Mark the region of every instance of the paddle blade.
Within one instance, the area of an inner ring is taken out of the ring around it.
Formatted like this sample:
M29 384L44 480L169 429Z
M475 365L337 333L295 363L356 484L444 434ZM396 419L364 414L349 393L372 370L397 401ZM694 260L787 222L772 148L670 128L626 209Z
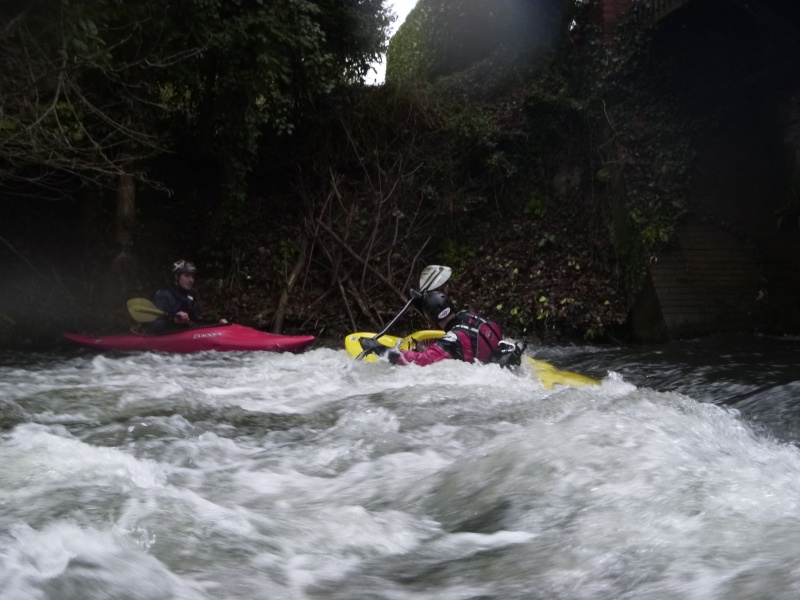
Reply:
M166 315L163 311L159 309L150 301L144 298L132 298L127 303L127 308L132 318L136 321L142 323L148 323L153 321L157 318Z
M435 289L441 286L450 278L452 271L450 267L437 265L429 265L423 269L420 278L420 291L423 292Z

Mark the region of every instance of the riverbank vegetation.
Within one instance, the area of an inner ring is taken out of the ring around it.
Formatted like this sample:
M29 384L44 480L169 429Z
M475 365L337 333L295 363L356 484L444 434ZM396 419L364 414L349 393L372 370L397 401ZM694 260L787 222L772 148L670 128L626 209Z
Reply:
M0 121L0 251L4 284L0 305L0 338L7 342L54 339L65 329L107 333L127 329L126 298L151 295L176 257L191 258L201 269L198 291L205 312L269 330L337 337L348 331L381 328L403 303L424 264L449 264L455 271L448 288L457 301L503 323L509 335L547 340L620 340L649 255L670 239L685 209L684 191L692 155L690 129L673 76L678 57L651 51L652 38L633 19L614 45L601 38L593 23L590 3L422 0L390 44L386 85L366 86L362 82L371 62L384 52L390 17L381 1L229 2L197 0L111 4L94 0L40 0L3 6L1 86L4 91ZM463 49L473 27L487 34L465 59ZM520 14L535 24L536 37L519 35ZM514 12L521 5L538 7L531 14ZM413 315L403 326L422 326Z

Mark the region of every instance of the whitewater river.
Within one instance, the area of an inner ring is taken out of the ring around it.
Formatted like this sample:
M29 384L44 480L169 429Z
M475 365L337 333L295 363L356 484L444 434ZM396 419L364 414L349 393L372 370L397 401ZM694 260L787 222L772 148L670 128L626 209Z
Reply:
M354 362L342 349L314 348L299 356L266 353L163 355L149 353L106 355L71 349L39 354L0 354L0 599L409 599L480 600L531 599L798 599L800 590L800 338L729 337L642 348L539 348L536 354L558 366L602 379L600 388L547 390L525 375L450 361L423 368Z

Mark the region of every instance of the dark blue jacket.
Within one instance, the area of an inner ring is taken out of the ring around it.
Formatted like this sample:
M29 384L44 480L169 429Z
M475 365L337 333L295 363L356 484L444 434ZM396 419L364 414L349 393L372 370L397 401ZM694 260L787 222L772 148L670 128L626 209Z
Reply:
M185 329L185 325L175 324L172 319L177 312L186 312L191 322L195 324L202 324L204 319L196 312L194 298L179 287L174 285L157 290L152 303L167 314L163 317L159 317L148 325L147 334L159 334L168 333L175 330Z

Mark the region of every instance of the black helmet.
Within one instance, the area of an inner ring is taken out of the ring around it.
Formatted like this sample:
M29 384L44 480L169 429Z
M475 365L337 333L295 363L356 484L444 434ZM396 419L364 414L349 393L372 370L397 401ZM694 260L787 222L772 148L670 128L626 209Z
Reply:
M184 273L196 273L197 271L194 263L181 259L173 263L172 273L176 275Z
M425 317L431 322L438 323L446 318L453 313L454 309L452 302L446 294L438 291L433 291L425 294L422 303L422 311Z

